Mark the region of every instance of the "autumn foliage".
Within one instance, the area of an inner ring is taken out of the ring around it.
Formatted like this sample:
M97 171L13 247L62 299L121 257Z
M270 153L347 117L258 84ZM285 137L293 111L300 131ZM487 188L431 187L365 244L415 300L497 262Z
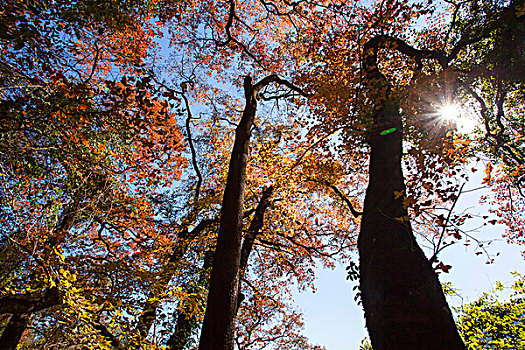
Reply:
M484 172L482 185L491 191L481 200L491 205L491 215L483 218L485 224L505 223L508 242L524 243L523 66L524 1L296 1L90 1L5 0L0 9L0 279L1 349L63 348L72 345L96 349L194 349L243 349L317 349L302 332L304 321L291 300L292 291L315 288L315 269L349 262L358 250L362 269L353 271L361 281L361 295L373 349L400 348L464 348L443 295L436 272L448 273L454 267L440 257L441 250L462 239L482 243L461 228L473 215L455 210L470 172ZM467 134L438 113L441 106L453 102L464 105L478 119L477 129Z

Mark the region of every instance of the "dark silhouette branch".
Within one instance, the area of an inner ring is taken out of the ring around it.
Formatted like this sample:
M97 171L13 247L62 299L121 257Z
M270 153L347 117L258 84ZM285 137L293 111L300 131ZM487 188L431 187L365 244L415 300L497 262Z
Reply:
M157 309L161 302L160 295L165 292L171 279L173 273L182 258L187 251L190 242L199 236L203 231L207 229L218 220L214 219L205 219L195 226L193 230L184 229L179 233L177 243L165 266L163 267L156 285L150 291L142 312L137 321L137 328L142 337L146 337L150 328L154 322Z
M191 121L193 118L189 101L186 95L186 85L193 83L190 81L186 81L181 83L181 91L172 88L168 86L164 83L156 79L155 75L151 71L150 75L153 80L154 81L172 94L173 98L176 94L177 95L181 96L185 106L187 115L185 122L185 126L188 142L190 149L192 166L196 174L197 178L197 182L195 190L195 205L199 198L200 194L200 190L202 185L203 179L202 174L198 166L196 150L194 144L191 132Z
M437 257L444 247L441 247L441 245L446 229L448 226L453 211L463 191L463 189L466 183L463 183L459 190L458 195L456 196L454 201L450 209L449 209L447 217L443 225L438 242L434 250L432 257L428 260L432 263L437 261Z
M356 218L362 215L363 213L359 211L356 210L351 202L346 195L339 190L336 186L328 181L321 181L313 179L308 179L311 181L323 184L332 189L338 196L348 207L353 216Z
M186 132L191 153L192 161L192 165L197 177L197 182L195 192L195 203L196 205L199 198L201 185L203 180L202 175L198 166L197 159L196 151L194 146L192 137L191 132L191 127L190 123L192 118L192 114L188 99L183 91L181 95L185 104L186 109L187 113L187 117L185 122Z
M108 340L109 340L111 346L115 349L122 350L120 349L125 349L125 347L116 336L112 334L108 328L106 326L99 322L100 323L96 323L92 326L101 333L99 334Z
M264 225L264 214L270 203L270 198L274 190L274 186L269 186L263 190L261 198L255 210L255 212L245 236L243 242L241 249L240 270L240 278L242 279L248 264L249 256L253 248L253 244Z
M241 249L241 253L239 269L239 290L238 292L239 296L237 304L237 312L244 298L244 296L241 291L242 290L241 285L248 265L249 257L253 249L253 245L264 225L264 214L270 203L270 198L274 190L274 186L269 186L263 190L261 198L257 206L249 227L245 235Z
M254 93L258 96L260 91L265 87L272 83L280 84L286 87L304 97L310 96L303 90L287 80L282 78L275 74L271 75L267 76L253 86Z
M60 304L60 299L59 292L57 287L52 287L54 288L47 289L44 293L40 292L29 293L10 295L4 296L0 298L0 314L6 314L4 313L14 314L33 313Z
M0 348L3 350L16 350L18 344L24 332L27 328L31 314L22 314L13 314L9 319L8 323L4 329L3 333L0 337Z
M262 60L259 59L254 55L250 51L246 46L246 45L241 42L232 36L231 31L234 19L239 20L235 13L235 0L230 0L229 14L227 22L225 26L226 40L221 42L215 40L217 47L223 47L227 45L231 42L235 43L235 44L241 48L243 52L247 55L259 65L263 68Z

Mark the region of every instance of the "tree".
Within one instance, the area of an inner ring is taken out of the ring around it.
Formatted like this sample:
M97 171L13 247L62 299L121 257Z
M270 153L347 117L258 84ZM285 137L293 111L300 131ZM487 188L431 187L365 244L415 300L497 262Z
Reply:
M360 32L360 27L344 29L329 26L311 39L310 57L323 59L323 64L312 68L313 74L304 77L319 94L316 102L324 103L320 118L333 127L340 123L346 122L353 131L347 138L352 143L347 146L351 150L358 147L355 139L363 135L370 149L369 182L365 202L358 245L360 256L360 285L367 326L375 349L433 348L464 349L433 268L413 237L407 208L415 198L407 196L401 164L403 137L423 147L418 140L417 131L404 128L408 116L401 116L401 103L406 86L417 86L422 75L438 75L461 70L468 76L469 70L462 67L463 50L482 42L498 32L499 24L508 16L515 18L521 16L517 1L502 10L503 4L493 4L502 14L495 16L489 11L482 23L474 29L462 31L449 42L449 31L437 32L412 39L420 41L424 49L417 49L407 43L403 26L409 25L407 18L420 15L429 10L393 2L382 2L380 7L370 9L368 31ZM332 83L338 76L340 88L324 88L327 79ZM398 54L411 58L412 62L404 62ZM400 62L401 72L392 65ZM331 106L335 101L344 101L341 105ZM343 122L340 116L351 119ZM321 78L311 77L317 73ZM353 92L355 99L349 99ZM320 47L325 51L315 51ZM394 17L399 21L392 23ZM425 151L419 148L419 154Z
M500 282L496 283L497 287L490 293L485 293L477 300L473 302L456 309L460 313L457 321L459 330L469 349L489 348L494 349L517 349L523 347L525 343L524 298L523 300L524 284L523 276L516 273L514 275L516 280L511 287L513 293L508 301L503 302L498 299L497 294L504 290L504 286Z
M392 87L380 71L377 64L377 55L380 47L394 47L404 52L405 44L389 37L375 36L364 45L364 77L370 91L368 96L374 103L373 125L368 134L368 142L371 148L370 161L370 178L366 196L358 245L360 254L360 287L367 324L373 347L378 349L395 348L435 348L462 349L463 347L437 278L429 262L413 237L404 200L405 186L401 168L402 140L402 126L399 101L392 94ZM421 59L426 55L422 52L414 52ZM388 134L384 134L383 130L393 130ZM407 306L412 312L407 314ZM409 328L411 336L406 335Z
M520 56L497 54L518 41L523 20L523 2L451 3L447 10L434 1L423 3L392 1L336 3L252 1L232 2L213 1L100 3L35 2L18 10L12 1L4 15L6 32L2 39L2 111L6 117L4 136L0 142L4 181L2 196L5 265L16 273L3 273L4 300L38 300L28 309L11 309L14 329L20 335L29 319L43 335L28 336L31 342L98 344L102 347L154 347L163 343L179 348L203 314L205 294L209 293L200 342L203 349L262 344L293 348L310 346L300 334L301 318L291 309L279 310L292 282L309 287L316 260L329 266L334 258L347 258L356 243L351 231L361 219L359 242L362 298L374 348L463 348L433 268L449 269L437 259L448 225L467 219L451 215L462 186L452 181L457 167L476 151L492 154L506 162L506 174L518 193L521 173L520 142L508 144L520 126L516 119L506 129L500 126L520 111L520 80L507 79L519 70ZM488 145L475 143L435 117L436 102L425 100L419 92L425 90L446 100L459 92L474 99L483 115ZM433 224L438 241L429 260L418 247L412 227L422 230ZM166 67L154 47L168 34L173 53ZM420 27L422 19L443 10L451 21L433 19L427 27ZM257 321L265 317L291 328L277 339L280 327ZM362 194L369 179L363 211L354 196ZM246 321L234 336L236 315ZM440 205L450 208L448 218L433 208ZM59 305L55 306L54 287L59 288ZM495 80L496 96L486 87ZM208 293L208 264L213 266ZM486 113L493 99L496 113ZM168 328L177 319L172 337ZM186 152L179 126L184 128ZM186 171L182 154L189 159Z
M2 74L2 122L1 160L3 183L1 204L2 216L3 260L4 312L13 314L0 341L3 348L15 348L33 313L58 311L61 322L57 328L77 322L79 332L85 331L94 341L102 328L97 313L105 301L92 302L105 288L107 274L115 276L114 269L135 254L135 262L151 260L151 252L142 249L141 244L153 241L152 232L156 225L152 205L160 189L178 178L183 164L181 136L174 115L168 111L168 101L152 88L140 70L140 64L152 39L132 17L140 15L141 8L111 7L109 3L94 4L84 1L73 6L64 2L22 4L7 2L2 13L5 29L1 42L3 53L0 63ZM131 75L118 80L107 75L112 68L119 68ZM136 41L130 42L125 33L134 33ZM126 275L126 269L121 269L118 279ZM92 265L85 264L85 259L98 262ZM102 37L101 28L107 31Z
M492 212L499 217L498 221L508 227L506 236L510 242L523 244L522 216L523 208L522 172L524 161L523 148L521 142L523 135L523 100L524 60L523 55L524 49L523 36L525 32L523 17L523 3L515 0L512 5L516 12L508 11L502 16L494 32L481 44L477 45L476 51L464 58L463 66L474 61L472 68L462 74L459 87L463 97L472 99L471 105L479 113L481 124L475 147L483 152L489 158L486 165L484 183L492 188L494 194L484 199L492 205ZM498 7L488 3L467 15L465 21L459 21L459 28L469 26L485 16L495 16Z
M275 75L270 75L255 84L252 83L252 78L248 76L244 81L244 91L246 102L242 117L236 129L236 134L229 167L227 180L222 203L219 228L213 266L210 279L210 288L200 341L199 348L233 349L234 326L235 316L237 312L241 250L241 240L243 207L247 164L251 129L254 122L257 105L258 93L270 83L282 84L292 89L299 90L291 84Z
M469 349L491 348L492 349L517 349L522 347L525 340L525 325L523 303L523 277L517 273L512 273L516 279L510 288L513 292L510 296L510 300L501 301L501 296L497 296L507 288L501 283L496 281L496 288L489 293L485 292L480 298L475 301L462 306L453 308L456 314L457 319L456 323L461 336ZM447 295L457 295L450 283L446 284L443 289ZM360 349L372 349L368 339L363 339L362 344Z

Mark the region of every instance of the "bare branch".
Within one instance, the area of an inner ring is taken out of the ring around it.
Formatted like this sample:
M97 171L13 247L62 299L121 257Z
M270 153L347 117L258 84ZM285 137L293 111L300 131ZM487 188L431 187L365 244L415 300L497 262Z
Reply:
M181 95L184 101L187 113L187 117L185 122L186 132L188 140L188 145L189 143L192 159L192 165L196 174L197 178L197 182L195 192L195 206L199 198L201 185L203 180L202 175L198 166L196 152L191 133L191 127L190 123L192 118L192 114L188 99L183 91Z
M257 96L262 89L271 83L276 83L285 86L291 90L305 97L310 96L300 88L296 86L287 80L284 79L275 74L272 74L267 76L258 82L253 86L254 92Z
M449 209L447 217L443 225L441 233L436 246L434 250L434 254L433 255L429 260L431 262L437 261L437 256L447 245L440 247L447 227L451 217L453 211L456 205L466 183L463 183L459 190L458 194L455 199L450 209Z
M226 35L227 37L225 41L219 42L216 41L216 45L219 47L223 47L227 45L232 42L239 46L245 54L246 54L252 59L259 65L263 68L262 60L259 59L254 55L248 49L245 44L234 38L231 33L231 28L233 24L233 20L238 18L235 13L235 0L230 0L230 5L228 19L225 28Z
M343 202L347 205L353 216L356 218L362 215L363 213L359 211L356 210L351 202L346 195L339 190L336 186L328 181L321 181L311 178L307 180L325 185L333 190Z

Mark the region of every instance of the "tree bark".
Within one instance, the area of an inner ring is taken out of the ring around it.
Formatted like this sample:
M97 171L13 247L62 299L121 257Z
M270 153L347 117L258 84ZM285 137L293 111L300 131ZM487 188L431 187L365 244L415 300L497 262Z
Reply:
M13 314L10 318L8 323L0 339L0 349L5 350L15 350L23 334L27 327L29 321L30 315L29 313L24 313L22 314Z
M60 296L57 286L52 288L48 289L43 293L40 292L11 295L7 295L0 298L0 314L28 314L36 312L60 304Z
M0 338L0 349L16 349L17 346L26 328L30 318L33 313L57 305L61 302L58 288L54 287L47 290L43 293L31 293L3 296L0 300L0 313L4 314L7 313L12 315L9 319L5 329Z
M402 145L402 125L397 98L392 94L390 85L377 67L378 42L373 39L365 45L364 67L368 90L368 96L375 104L373 119L374 125L368 136L368 142L371 148L369 171L369 182L366 194L358 244L360 259L360 287L366 322L374 350L426 350L445 350L466 349L459 335L436 274L414 238L404 201L405 185L401 167ZM390 129L389 133L382 132Z
M264 189L260 200L255 210L249 227L245 235L241 248L239 270L238 300L237 304L236 315L243 298L241 291L241 279L247 267L248 260L255 240L263 226L264 214L269 204L269 199L275 189L271 186ZM195 317L184 311L180 311L178 315L175 329L168 341L167 345L168 349L175 350L183 350L188 343L193 330L197 324ZM209 277L207 271L212 266L212 256L209 251L205 256L203 266L199 278L198 285L208 287Z
M221 215L214 262L211 274L207 306L202 327L199 348L201 350L233 350L234 323L237 311L238 299L239 268L240 264L244 193L246 177L246 170L252 126L254 122L257 105L257 95L263 88L272 83L284 85L294 93L305 96L306 95L300 88L272 73L253 85L251 77L247 76L244 81L244 91L246 102L242 117L236 129L234 145L231 156L221 210ZM293 96L289 94L285 96Z
M244 81L244 88L246 103L241 120L236 129L234 145L231 156L221 210L221 216L213 266L211 273L207 305L202 328L199 346L199 350L228 350L233 349L234 323L237 309L238 287L242 224L246 170L252 126L255 118L257 103L251 77L246 77Z

